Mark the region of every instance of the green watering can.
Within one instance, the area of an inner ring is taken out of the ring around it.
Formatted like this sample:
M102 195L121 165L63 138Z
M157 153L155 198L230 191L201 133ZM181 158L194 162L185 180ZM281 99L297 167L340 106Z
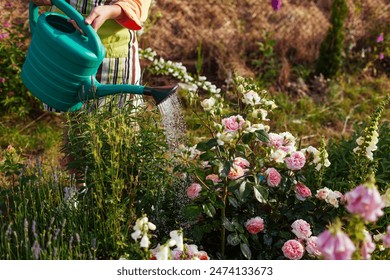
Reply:
M147 87L139 85L123 84L111 85L101 84L97 81L95 76L105 56L105 49L94 29L89 25L85 24L83 16L64 0L52 0L52 4L59 8L65 15L53 12L46 12L39 15L38 7L30 1L29 13L32 38L21 73L22 79L25 85L33 95L57 111L75 111L82 107L83 101L119 93L142 94L152 96L157 104L162 102L177 90L177 85L173 87ZM74 19L85 35L78 31L67 19Z

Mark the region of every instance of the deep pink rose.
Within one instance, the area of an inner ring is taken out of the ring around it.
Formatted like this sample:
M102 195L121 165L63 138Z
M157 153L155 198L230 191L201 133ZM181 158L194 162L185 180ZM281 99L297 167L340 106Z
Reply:
M246 171L247 171L246 167L250 167L250 165L249 161L241 157L238 157L233 160L233 164L240 167Z
M383 237L382 241L383 239L383 246L386 248L390 248L390 225L388 225L387 230L387 234Z
M310 224L304 220L300 219L294 221L291 226L292 230L292 232L300 239L306 239L310 237L312 233L311 231Z
M249 233L254 234L256 234L264 230L264 223L263 219L259 217L255 217L248 220L247 221L245 224L245 227Z
M305 156L302 152L298 151L294 152L293 152L290 157L285 158L285 161L288 169L293 170L299 170L303 168L305 164L306 160Z
M266 177L268 186L273 187L275 187L279 185L281 181L281 176L279 172L274 168L268 168L265 172Z
M304 248L302 244L298 241L294 239L292 239L285 242L282 248L283 253L286 258L293 260L297 260L302 258L304 253Z
M317 241L317 245L318 249L323 255L324 259L331 260L350 260L354 251L357 250L353 243L348 236L343 232L339 230L337 233L333 234L328 230L326 230L319 235Z
M193 183L188 187L186 192L188 197L191 199L194 199L198 197L200 192L202 189L201 185L197 183Z
M245 122L241 115L237 115L236 116L232 116L227 118L222 119L222 123L225 128L225 131L232 132L238 131L242 126Z
M295 187L296 187L295 192L295 196L296 196L298 200L303 201L307 198L311 196L311 190L306 186L303 183L299 182L298 182Z
M384 208L384 203L377 189L375 188L368 187L364 185L359 185L354 189L346 193L345 196L347 203L346 208L350 213L359 215L364 219L369 222L373 222L377 221L378 217L382 216L384 213L381 209Z
M314 236L312 236L307 239L306 240L306 248L305 248L309 255L317 257L321 255L321 253L318 249L317 245L317 241L318 237Z

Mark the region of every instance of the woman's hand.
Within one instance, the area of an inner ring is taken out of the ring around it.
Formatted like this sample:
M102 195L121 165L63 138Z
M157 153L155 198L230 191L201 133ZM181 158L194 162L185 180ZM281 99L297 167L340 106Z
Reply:
M86 24L91 25L93 29L98 30L103 24L106 20L111 19L116 19L121 17L122 15L122 9L120 6L116 5L105 5L101 6L96 6L96 7L92 9L91 13L86 17L85 22Z
M50 6L52 5L51 0L32 0L33 3L38 6Z
M92 28L97 31L104 23L106 20L111 19L116 19L121 17L122 16L122 9L120 6L116 5L103 5L101 6L97 6L93 8L89 15L85 18L85 22L87 25L91 25ZM79 28L74 20L70 19L69 22L71 22L76 29L83 33L83 31Z

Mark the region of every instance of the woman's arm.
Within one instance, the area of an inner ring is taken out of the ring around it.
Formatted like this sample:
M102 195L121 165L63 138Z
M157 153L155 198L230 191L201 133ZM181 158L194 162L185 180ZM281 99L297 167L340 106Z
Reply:
M151 0L113 0L109 5L115 6L119 6L122 10L122 15L115 19L118 23L127 28L135 30L138 30L142 28L142 24L146 19L148 15L148 11L150 6Z

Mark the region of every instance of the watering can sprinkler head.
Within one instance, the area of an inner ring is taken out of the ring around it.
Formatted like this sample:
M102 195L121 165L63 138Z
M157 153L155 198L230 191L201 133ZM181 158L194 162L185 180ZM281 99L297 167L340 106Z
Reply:
M163 102L167 99L172 95L175 94L178 88L178 85L174 85L176 86L170 86L150 87L145 87L143 93L145 95L151 96L154 100L157 106Z

